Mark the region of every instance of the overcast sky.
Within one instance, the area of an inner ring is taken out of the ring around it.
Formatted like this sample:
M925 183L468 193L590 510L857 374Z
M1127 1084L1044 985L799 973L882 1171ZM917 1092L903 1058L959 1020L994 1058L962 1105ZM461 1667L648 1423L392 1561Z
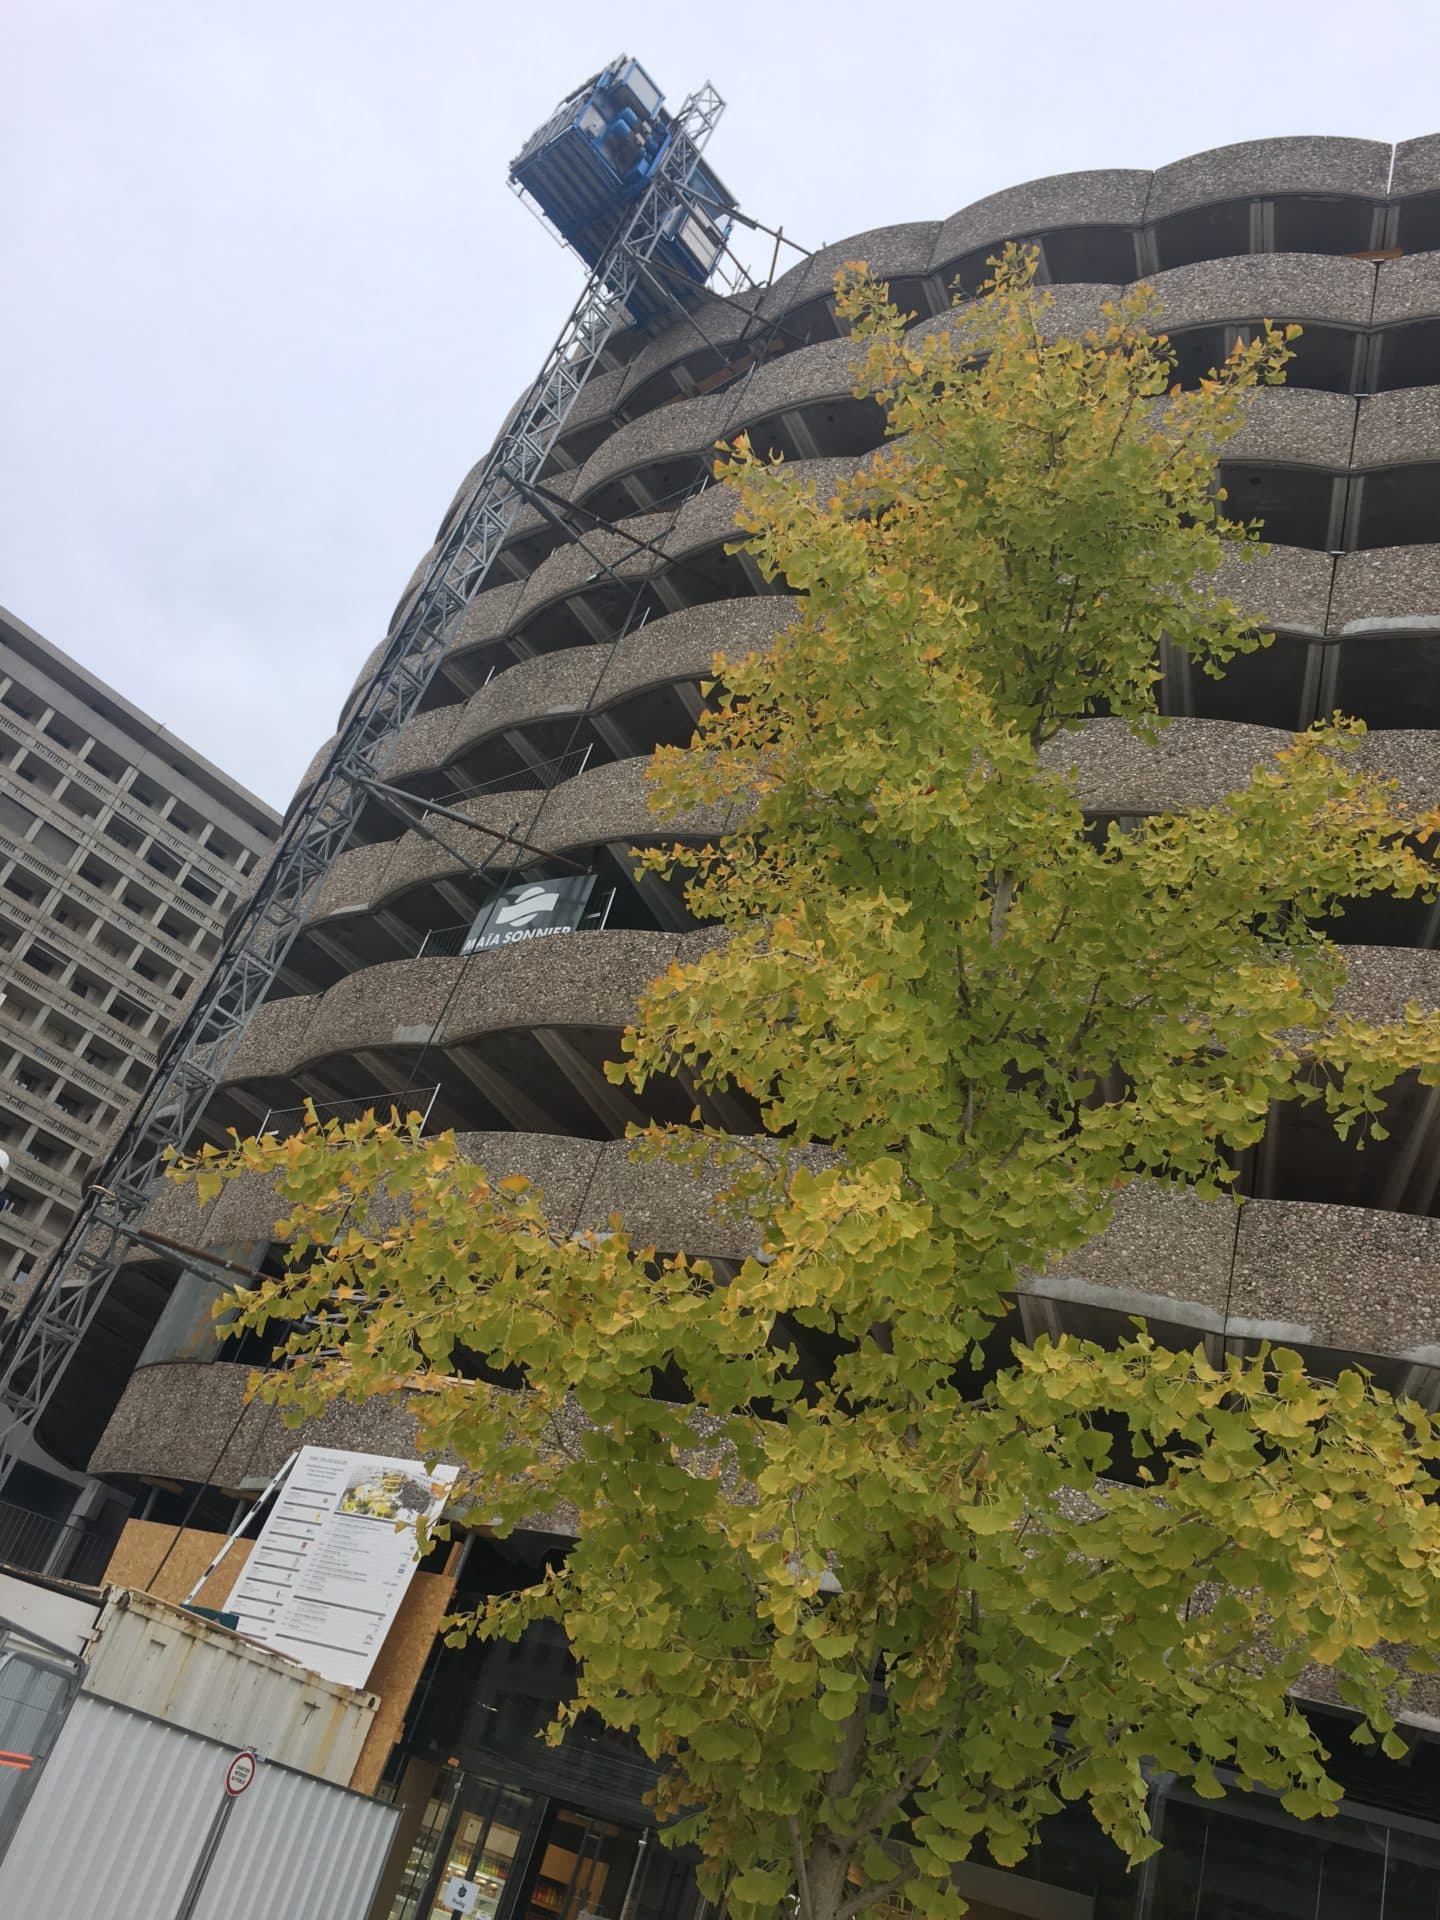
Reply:
M879 224L943 216L994 189L1059 170L1158 165L1214 144L1277 134L1325 132L1393 141L1440 129L1440 5L1431 0L1139 9L1078 0L971 6L780 0L593 6L535 0L8 0L0 9L5 105L0 153L0 601L274 804L282 804L334 715L457 485L540 362L579 292L582 272L506 191L506 162L565 92L623 48L641 58L673 103L709 77L730 103L709 155L746 210L814 247Z

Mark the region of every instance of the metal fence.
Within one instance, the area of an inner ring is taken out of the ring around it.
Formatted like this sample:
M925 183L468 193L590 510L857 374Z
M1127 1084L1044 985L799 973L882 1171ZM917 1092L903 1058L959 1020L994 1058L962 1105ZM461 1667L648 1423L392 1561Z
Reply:
M8 1503L0 1501L0 1564L27 1570L49 1572L82 1584L95 1584L101 1579L110 1555L110 1544L92 1529L79 1523L42 1514Z
M263 1759L254 1759L245 1791L226 1788L237 1749L82 1692L75 1699L43 1768L36 1768L33 1792L0 1867L0 1913L18 1920L74 1920L75 1915L102 1914L111 1920L364 1920L398 1820L396 1809Z
M493 793L550 789L586 770L592 753L592 744L586 745L475 784L449 790L437 798L447 805Z
M440 1091L439 1083L327 1102L313 1102L313 1110L320 1125L332 1121L347 1125L371 1113L384 1122L395 1113L403 1120L413 1112L419 1112L423 1126L428 1123L431 1110ZM302 1130L309 1119L309 1110L304 1105L268 1111L258 1131L260 1135L274 1134L286 1137Z

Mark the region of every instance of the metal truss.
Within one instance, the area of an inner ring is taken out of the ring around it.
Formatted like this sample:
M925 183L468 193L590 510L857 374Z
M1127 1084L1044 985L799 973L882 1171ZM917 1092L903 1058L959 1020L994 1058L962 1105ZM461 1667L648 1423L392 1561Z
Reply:
M672 284L650 264L677 213L703 198L691 178L725 103L707 82L676 113L670 146L642 196L627 213L513 420L489 455L476 488L445 533L380 662L345 720L325 765L286 826L250 897L229 928L213 968L162 1050L150 1083L94 1178L75 1217L9 1334L0 1369L0 1487L7 1481L24 1433L34 1430L99 1309L134 1237L128 1231L146 1208L169 1144L188 1145L240 1039L274 986L318 884L347 844L382 772L384 745L417 709L443 658L457 622L486 579L513 520L613 333L628 321L627 304L642 278L665 290L679 317L685 311Z

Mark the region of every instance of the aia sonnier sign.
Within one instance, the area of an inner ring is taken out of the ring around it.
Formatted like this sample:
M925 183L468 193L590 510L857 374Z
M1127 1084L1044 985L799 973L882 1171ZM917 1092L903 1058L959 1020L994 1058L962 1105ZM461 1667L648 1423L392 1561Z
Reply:
M505 889L479 913L460 951L467 954L577 930L595 885L594 874L525 884Z

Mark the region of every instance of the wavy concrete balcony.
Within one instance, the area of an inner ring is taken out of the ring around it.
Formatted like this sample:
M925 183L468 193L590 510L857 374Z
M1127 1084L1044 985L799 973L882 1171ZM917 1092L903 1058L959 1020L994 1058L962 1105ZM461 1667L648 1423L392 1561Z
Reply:
M1221 323L1253 324L1267 317L1353 331L1434 311L1432 276L1418 275L1409 261L1357 262L1329 252L1240 253L1206 253L1198 262L1145 275L1164 302L1169 331ZM715 364L710 378L724 378L748 365L743 350L731 368L725 349L739 349L756 324L749 310L736 309L732 322L697 347L696 329L684 322L647 346L632 369L599 374L581 396L551 469L551 485L570 494L568 467L587 467L613 436L626 436L648 412L679 396L658 379L669 352L682 363L707 355ZM766 296L766 313L779 314L813 301L841 262L861 256L882 278L897 278L897 297L913 298L919 278L937 278L936 262L919 259L925 235L944 232L933 222L916 227L884 228L840 242L787 273ZM609 476L608 466L635 467L621 449L588 474L573 497L591 497ZM536 531L555 538L535 509L524 509L506 545L516 545ZM443 533L479 477L473 467L441 525ZM1133 258L1111 252L1123 270L1106 292L1119 292L1135 268ZM790 341L765 337L763 358L779 348L784 362L795 358ZM1303 341L1292 377L1305 385L1312 353ZM942 313L947 300L920 300L924 313ZM1063 270L1049 276L1071 295ZM798 350L814 354L837 341ZM1318 384L1333 384L1329 371Z
M1351 466L1356 469L1440 462L1440 385L1385 392L1360 399Z
M1021 1287L1018 1317L1031 1331L1113 1340L1127 1336L1137 1314L1169 1345L1204 1343L1213 1355L1266 1338L1295 1346L1324 1371L1337 1355L1361 1355L1394 1386L1433 1398L1440 1383L1440 1222L1346 1207L1266 1201L1204 1203L1184 1194L1139 1187L1119 1196L1112 1226L1087 1247ZM273 1470L292 1441L269 1410L252 1408L224 1453L219 1446L241 1412L235 1385L247 1376L201 1331L215 1290L207 1287L192 1302L193 1329L174 1324L168 1339L191 1357L177 1360L153 1342L90 1463L94 1471L199 1479L220 1455L211 1477L223 1487ZM634 1161L624 1144L503 1135L464 1135L461 1150L495 1177L523 1171L541 1192L552 1222L564 1232L603 1224L618 1211L641 1241L722 1261L743 1258L753 1245L749 1232L718 1214L690 1175ZM186 1194L151 1211L150 1227L221 1245L271 1238L279 1203L266 1183L236 1182L202 1219ZM337 1409L305 1431L308 1443L379 1448L371 1435L408 1432L402 1406L388 1402L376 1409Z
M1399 544L1336 557L1312 547L1288 548L1279 543L1258 560L1226 566L1216 583L1262 626L1294 634L1340 633L1367 619L1431 621L1440 610L1440 548ZM479 596L457 632L451 655L458 661L483 657L508 642L525 643L527 620L546 623L555 649L591 641L586 627L603 630L612 593L589 569L573 562L561 569L559 553L531 583L506 585ZM725 489L711 488L686 505L662 546L667 559L645 554L631 560L632 578L663 580L667 566L718 550L736 533L733 502ZM1288 394L1303 404L1287 413L1261 403L1247 445L1258 467L1261 450L1294 443L1301 429L1318 421L1318 435L1333 440L1339 432L1330 403L1339 396ZM848 470L852 462L795 463L795 472L820 479ZM306 791L334 742L325 742L302 778L298 792ZM407 745L394 767L440 764ZM425 715L412 723L441 734L448 723ZM730 617L713 601L699 611L718 622ZM1386 418L1385 431L1394 439L1395 408ZM623 523L627 533L646 524L647 518ZM616 547L634 555L636 550L617 535Z
M1335 329L1380 325L1436 314L1440 273L1433 255L1372 264L1322 254L1282 253L1233 256L1148 275L1165 303L1167 325L1173 333L1225 323L1248 324L1271 315ZM587 456L588 477L558 476L561 490L586 495L668 457L698 461L708 444L704 434L720 420L726 395L698 401L693 446L676 420L646 427L641 419L596 434ZM769 364L733 396L724 431L733 432L773 410L845 397L840 371L849 366L850 348L834 340L788 353ZM1059 333L1095 324L1100 296L1121 291L1119 285L1088 289L1061 285L1051 326ZM527 532L542 531L547 546L557 535L529 508L512 531L519 546ZM406 609L428 559L426 555L405 591L396 617ZM840 258L860 250L866 235L831 250ZM1300 456L1306 464L1322 463L1326 455L1317 447L1307 447ZM1433 457L1433 435L1409 458ZM1301 384L1310 352L1303 341L1298 367ZM466 495L476 476L472 470L456 499ZM612 391L614 375L603 376L604 393ZM741 314L738 329L750 324L750 315ZM1320 384L1334 385L1328 372Z
M432 1075L445 1069L446 1057L509 1033L529 1037L573 1031L590 1037L590 1072L615 1051L617 1034L632 1020L642 989L674 960L700 951L718 936L709 929L686 935L635 931L579 934L457 958L439 956L383 962L349 975L324 992L271 1002L260 1010L227 1066L225 1087L261 1087L281 1105L298 1105L306 1075L334 1062L403 1060L423 1049ZM1393 1020L1412 1002L1428 1009L1440 1006L1440 954L1425 949L1355 944L1344 948L1349 975L1340 1004L1345 1012L1367 1020ZM1351 1172L1362 1204L1382 1204L1379 1194L1434 1105L1402 1089L1389 1124L1395 1140ZM1300 1107L1284 1128L1299 1154L1313 1129L1311 1111ZM1419 1191L1407 1172L1391 1203L1403 1210L1428 1210L1406 1197ZM1301 1164L1281 1181L1288 1197L1302 1197L1293 1182L1309 1180L1319 1163ZM620 1132L619 1108L602 1105L597 1108L603 1131ZM415 1082L396 1072L369 1084L396 1087ZM527 1093L531 1113L543 1111ZM626 1117L640 1117L632 1102Z
M1376 202L1385 198L1392 152L1386 143L1346 138L1299 136L1243 142L1201 152L1158 169L1152 177L1144 214L1151 221L1198 205L1245 197L1271 197L1287 195L1354 197Z
M495 673L465 704L433 709L414 718L398 731L386 768L387 777L397 781L417 769L435 769L501 732L529 723L605 711L649 688L708 680L717 653L737 658L768 644L793 615L795 603L790 596L769 595L760 598L717 601L655 619L623 636L612 649L592 645L556 650Z
M649 809L645 776L646 754L596 767L549 790L533 784L460 800L455 809L476 821L475 831L436 819L454 850L453 854L416 832L350 849L337 859L307 912L310 923L391 902L410 886L491 862L498 835L514 834L546 852L561 853L600 845L710 836L725 831L729 818L710 808L682 821L659 823ZM1215 805L1290 742L1291 729L1213 718L1178 717L1167 722L1154 744L1143 743L1121 721L1096 719L1050 743L1044 756L1052 765L1075 769L1079 802L1090 813L1107 816ZM1440 792L1440 732L1394 729L1369 734L1358 753L1356 765L1397 780L1406 805L1429 806ZM446 731L439 750L432 746L428 725L408 729L403 741L414 757L398 763L404 774L440 764L467 743ZM550 696L573 675L578 703L591 650L581 649L513 670L532 694L542 664L565 663L545 685ZM725 603L777 611L767 624L748 625L750 637L760 643L783 624L788 602ZM707 630L701 611L685 616L698 649ZM484 713L473 716L482 739L495 730ZM505 855L500 868L527 865L526 855ZM1365 693L1363 663L1353 669L1354 690ZM1374 639L1352 643L1360 655L1376 652ZM438 710L421 721L448 719L452 710ZM512 723L536 717L515 712Z
M648 756L602 765L552 790L534 789L479 796L457 807L478 822L473 832L453 822L442 823L448 848L414 831L395 840L347 850L334 862L306 916L309 923L392 907L409 891L448 876L459 876L484 863L498 880L548 854L565 854L595 847L712 838L726 831L733 813L727 805L697 808L674 820L659 821L650 810L647 776ZM519 832L528 847L497 847L496 835Z
M1324 230L1327 212L1337 228L1323 252L1336 257L1355 250L1356 227L1348 202L1384 207L1391 149L1379 143L1302 137L1226 146L1179 161L1154 173L1123 169L1047 177L988 196L939 222L914 223L856 234L792 268L770 289L761 307L764 320L787 316L826 294L836 266L851 258L867 258L876 272L906 280L943 280L946 272L1013 239L1048 239L1057 255L1053 280L1064 280L1067 267L1081 266L1084 278L1123 281L1159 264L1136 255L1147 225L1250 199L1284 203ZM622 405L656 388L659 375L706 350L686 321L643 345L630 365ZM1427 137L1396 148L1392 199L1396 205L1433 190L1435 140ZM715 348L732 347L757 325L749 308L713 301L701 321ZM1241 246L1221 245L1196 255L1205 262L1251 251L1248 225ZM1270 242L1279 252L1305 251L1280 232ZM948 303L941 286L935 310ZM1373 274L1362 262L1358 274Z
M1280 1340L1318 1351L1369 1353L1428 1367L1440 1363L1440 1220L1363 1208L1258 1199L1208 1204L1185 1192L1138 1185L1118 1195L1113 1224L1090 1245L1023 1284L1025 1296L1124 1315L1135 1313L1200 1334ZM511 1133L463 1133L456 1138L460 1154L497 1178L522 1173L539 1192L551 1222L563 1233L601 1227L618 1212L637 1242L723 1261L743 1259L759 1246L753 1226L718 1207L719 1176L704 1178L635 1156L627 1143ZM247 1174L202 1208L192 1190L166 1186L145 1216L146 1229L207 1247L276 1242L275 1223L285 1212L272 1181Z
M1440 316L1440 253L1431 252L1411 255L1381 263L1377 271L1371 324L1376 327L1398 325L1415 320Z
M602 1027L618 1032L632 1018L641 990L677 957L702 948L712 935L619 932L603 934L578 933L563 938L502 948L465 958L438 957L395 961L347 977L322 994L270 1002L259 1010L228 1063L227 1079L284 1078L308 1063L359 1049L428 1043L445 1048L489 1031L546 1026Z
M1340 555L1336 563L1334 589L1327 629L1332 634L1342 635L1386 627L1432 632L1440 623L1440 543L1433 545L1390 547Z

